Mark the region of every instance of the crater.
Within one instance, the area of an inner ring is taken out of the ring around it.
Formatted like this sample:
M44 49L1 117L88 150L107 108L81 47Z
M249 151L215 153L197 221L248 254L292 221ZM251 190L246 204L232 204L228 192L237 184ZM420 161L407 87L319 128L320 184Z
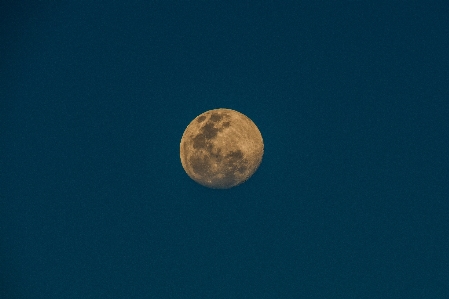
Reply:
M237 172L241 173L242 174L246 172L248 165L248 160L244 159L244 155L241 150L236 150L238 151L233 151L226 155L225 160L226 158L226 165L228 165L227 173L228 172L233 174L233 175Z
M236 150L238 151L232 151L226 155L226 158L228 158L230 162L234 163L243 158L244 155L243 154L241 150Z
M202 122L206 119L206 116L202 115L203 116L199 116L197 119L197 122L201 123Z
M197 174L201 176L207 176L210 168L210 159L206 156L201 156L195 155L191 157L189 161L193 171Z
M210 120L210 121L215 122L216 122L220 121L223 117L223 116L217 113L215 113L211 115Z
M222 161L223 157L221 154L221 150L222 149L218 148L215 153L212 150L212 146L209 151L211 157L218 163L220 163Z
M242 165L238 166L237 171L242 174L246 172L247 170L248 161L246 160L245 159L242 163Z
M239 180L238 179L235 175L235 174L231 172L227 172L224 177L219 180L219 183L221 186L226 188L234 186Z

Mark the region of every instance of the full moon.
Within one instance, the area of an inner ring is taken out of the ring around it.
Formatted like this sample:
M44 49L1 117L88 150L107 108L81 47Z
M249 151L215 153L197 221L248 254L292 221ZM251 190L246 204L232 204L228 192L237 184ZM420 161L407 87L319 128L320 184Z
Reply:
M238 185L249 179L254 173L261 163L264 150L262 135L253 121L243 114L231 109L220 108L204 112L198 116L188 125L183 134L180 145L180 156L182 165L188 176L201 185L216 189L227 189Z

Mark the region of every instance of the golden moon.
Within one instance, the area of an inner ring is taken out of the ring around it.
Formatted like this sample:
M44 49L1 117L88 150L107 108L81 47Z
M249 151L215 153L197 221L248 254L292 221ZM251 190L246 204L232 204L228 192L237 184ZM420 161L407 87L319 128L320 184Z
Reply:
M188 125L183 134L180 145L180 156L182 165L188 176L198 183L209 188L222 189L230 188L238 185L244 182L252 176L261 163L264 150L264 146L262 136L259 130L252 120L243 114L231 109L220 108L204 112L198 116Z

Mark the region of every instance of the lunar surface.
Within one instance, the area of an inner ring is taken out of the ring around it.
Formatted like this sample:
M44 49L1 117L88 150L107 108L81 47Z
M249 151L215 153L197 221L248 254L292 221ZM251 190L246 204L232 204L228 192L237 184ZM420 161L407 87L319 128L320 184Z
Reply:
M239 112L229 109L220 108L208 111L201 114L192 121L185 130L180 143L180 156L182 165L188 176L198 183L209 188L224 189L230 188L238 185L244 182L253 175L261 163L264 149L263 140L260 132L251 119Z

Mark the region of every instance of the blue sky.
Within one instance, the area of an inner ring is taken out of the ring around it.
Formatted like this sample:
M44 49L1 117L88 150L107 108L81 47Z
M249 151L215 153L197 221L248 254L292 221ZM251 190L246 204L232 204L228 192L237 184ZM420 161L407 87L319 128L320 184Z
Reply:
M2 13L0 60L1 134L0 185L0 292L7 298L398 298L423 297L446 298L449 273L448 177L447 130L449 83L448 4L379 4L350 2L328 5L248 2L234 3L215 2L115 1L77 3L10 3ZM180 163L179 144L184 129L194 117L213 108L230 108L244 113L256 123L264 138L265 152L261 166L248 182L228 190L211 190L197 184L186 175Z

